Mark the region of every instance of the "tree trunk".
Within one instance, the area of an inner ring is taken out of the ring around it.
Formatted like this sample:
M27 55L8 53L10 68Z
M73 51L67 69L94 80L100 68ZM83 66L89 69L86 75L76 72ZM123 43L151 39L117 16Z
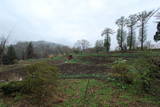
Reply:
M109 52L109 34L107 34L107 43L108 43L106 47L106 52Z
M123 39L122 41L123 37L123 25L121 28L121 39L120 43L121 41L120 46L121 50L123 50Z
M142 35L141 40L141 50L143 50L144 38L144 23L142 21L142 27L141 25L142 29L141 28L142 32L141 30L141 37Z
M2 56L4 55L0 55L0 65L3 65L2 59L3 61Z
M4 50L2 46L2 50L1 48L0 52L1 50L0 55L0 65L3 65L3 60Z
M131 35L130 42L129 50L132 50L133 44L133 28L132 25L130 30L132 30L130 32L131 34L130 37Z

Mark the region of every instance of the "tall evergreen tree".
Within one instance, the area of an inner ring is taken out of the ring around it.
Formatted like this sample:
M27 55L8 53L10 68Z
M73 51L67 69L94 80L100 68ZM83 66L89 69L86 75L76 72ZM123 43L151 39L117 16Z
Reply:
M34 58L34 51L33 47L32 42L30 42L27 47L26 52L26 58L29 59Z
M111 43L110 44L111 40L110 36L106 36L104 40L104 47L105 47L107 52L109 52Z
M15 48L11 45L10 45L7 50L7 51L6 55L5 53L2 60L3 64L7 65L8 64L14 64L16 59L17 59L16 52L15 53Z
M13 64L15 60L16 58L17 60L16 51L15 53L15 48L11 45L8 47L7 56L10 64Z
M134 49L135 49L136 41L136 39L135 32L132 32L132 36L131 37L131 32L129 31L127 38L127 45L129 48L129 50Z
M107 28L102 32L101 36L104 36L105 34L104 45L104 46L107 52L109 52L111 43L111 40L110 35L114 33L114 32L111 28Z
M137 24L138 20L137 16L135 13L134 15L130 15L127 19L127 22L126 23L129 30L128 36L127 39L127 44L129 48L129 50L133 49L135 44L136 37L135 33L136 35L135 30L135 25Z
M3 63L3 59L5 54L5 50L8 38L9 37L0 36L0 65L4 64Z
M116 23L119 28L118 27L117 34L117 39L119 46L121 50L124 50L125 41L126 37L126 30L125 32L124 28L126 25L126 21L125 17L122 16L122 17L117 20Z

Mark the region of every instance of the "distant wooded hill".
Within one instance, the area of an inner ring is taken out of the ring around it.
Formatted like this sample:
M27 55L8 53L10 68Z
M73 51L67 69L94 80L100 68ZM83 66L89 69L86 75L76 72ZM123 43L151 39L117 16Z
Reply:
M32 44L34 49L34 53L37 58L42 58L50 56L48 55L57 54L55 55L59 54L62 54L71 52L71 48L67 46L60 44L50 42L44 41L31 41ZM16 49L16 54L19 59L25 59L26 49L28 45L30 42L18 42L14 45L15 51Z

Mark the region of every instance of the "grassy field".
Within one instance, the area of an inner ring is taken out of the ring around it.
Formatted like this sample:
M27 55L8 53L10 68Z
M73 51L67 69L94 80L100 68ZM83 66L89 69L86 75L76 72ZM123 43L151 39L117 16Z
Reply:
M55 94L57 95L57 102L52 106L55 107L160 107L160 101L155 96L144 93L137 89L135 91L134 86L135 84L131 86L129 85L122 84L120 80L117 81L111 80L115 78L110 78L108 75L92 73L86 74L85 69L81 75L81 73L72 75L67 74L61 74L60 72L59 79L58 90ZM148 76L144 73L144 78L142 74L138 74L140 80L139 81L136 80L137 76L134 75L134 72L144 72L149 73L147 71L151 71L152 66L148 65L146 65L150 63L145 63L144 59L148 56L159 58L160 53L159 51L149 52L151 51L147 51L143 52L134 52L120 53L92 54L73 54L74 59L70 60L67 60L67 55L65 56L54 56L53 58L37 59L32 59L19 61L17 64L13 65L0 66L0 72L7 71L33 64L39 62L47 62L52 66L56 65L67 64L72 66L72 64L80 65L80 67L83 67L87 65L96 66L96 68L99 66L103 66L110 67L113 71L113 64L118 63L116 67L118 67L118 69L122 68L122 73L123 71L123 67L127 67L127 69L129 68L127 77L128 76L135 79L136 82L145 82L144 79L149 79L145 77ZM7 107L5 104L4 105L1 98L0 100L0 107ZM117 75L124 76L117 72L116 75L113 74L116 73L111 71L112 75L110 76L115 76ZM69 69L73 68L76 66L74 66L69 68ZM133 71L133 74L129 74L132 73ZM140 58L140 60L136 60L139 59Z
M60 97L63 98L61 103L53 106L54 107L159 107L160 105L160 101L158 101L153 97L146 94L135 94L134 90L130 89L131 90L126 90L122 88L118 87L118 84L113 82L109 82L92 79L66 79L61 81L60 93Z

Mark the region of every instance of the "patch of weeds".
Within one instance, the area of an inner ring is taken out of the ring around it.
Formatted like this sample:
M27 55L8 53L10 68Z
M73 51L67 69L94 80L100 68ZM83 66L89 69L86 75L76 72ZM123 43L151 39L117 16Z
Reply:
M86 79L82 79L84 80L64 80L63 84L61 85L64 87L68 87L66 88L60 88L64 90L63 92L66 94L67 101L66 99L63 103L64 104L58 104L60 105L56 107L66 107L66 104L69 107L75 106L77 107L81 106L94 107L108 105L107 102L111 97L111 93L114 91L111 92L111 88L107 87L103 82L92 79L89 80L88 88L87 90L87 94L85 96L86 89L87 82L88 80ZM85 97L85 99L84 100L84 95Z
M119 97L125 99L129 101L133 100L133 98L131 94L124 94Z
M122 89L117 87L117 86L116 82L111 82L101 81L93 79L90 79L89 82L86 98L87 99L83 100L87 82L87 79L65 79L67 80L62 80L61 88L61 92L63 92L64 96L64 102L56 105L54 106L59 107L86 107L84 106L91 107L99 107L97 106L104 107L108 107L119 106L126 107L128 106L137 103L136 107L138 107L137 105L141 105L142 104L145 106L149 105L147 104L153 105L154 103L155 102L151 102L154 101L156 102L156 100L149 98L151 99L146 100L146 102L140 100L145 100L145 96L139 96L138 94L132 93L132 91ZM157 103L156 103L154 104L157 105L159 104Z
M129 106L128 102L120 101L116 104L123 107L128 107Z
M123 93L123 91L127 91L128 94L129 92L132 97L133 95L133 98L127 95L120 96L120 98L125 100L125 99L130 102L135 102L140 101L140 103L146 103L152 105L159 105L160 88L158 84L159 84L159 79L157 75L159 75L160 74L159 70L160 70L159 66L156 65L160 65L154 62L157 62L157 58L156 61L151 57L148 56L150 55L143 56L145 57L140 58L130 61L125 61L122 59L118 60L112 65L114 72L109 74L108 76L111 78L115 78L113 79L114 80L110 79L110 82L112 82L113 86L118 87ZM140 98L135 97L136 95L141 97L138 97ZM146 97L146 94L148 94L148 97Z
M144 95L144 96L138 99L138 101L144 102L145 103L156 104L160 105L160 101L156 98L153 96L148 95Z

